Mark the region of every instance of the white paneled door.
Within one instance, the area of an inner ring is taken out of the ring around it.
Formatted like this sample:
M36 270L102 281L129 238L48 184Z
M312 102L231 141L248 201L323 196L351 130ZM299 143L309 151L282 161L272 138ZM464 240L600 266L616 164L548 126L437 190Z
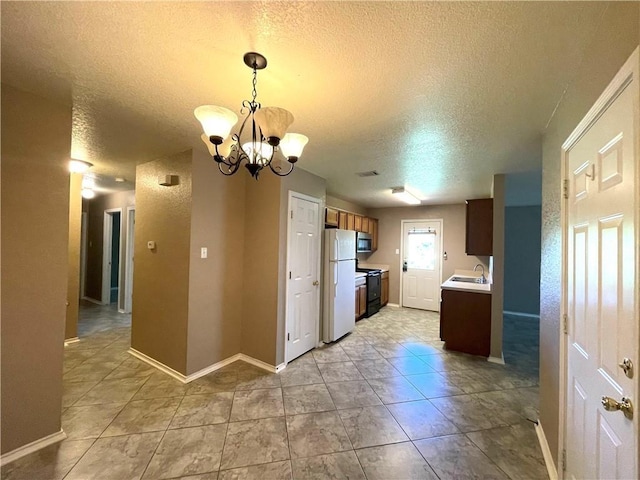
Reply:
M566 472L563 478L580 479L638 479L638 419L626 406L638 403L637 372L624 365L638 366L638 331L637 288L638 248L637 239L638 183L638 57L636 52L564 145L566 214L565 242L567 318L566 422L565 426Z
M288 259L287 318L287 335L286 360L290 361L298 357L316 346L318 342L319 321L320 277L319 267L320 253L320 219L319 215L320 209L319 200L291 192L289 200L290 212L288 230Z
M402 306L407 307L435 311L440 311L441 261L442 255L441 251L442 223L441 219L424 221L402 221L403 249L402 297Z

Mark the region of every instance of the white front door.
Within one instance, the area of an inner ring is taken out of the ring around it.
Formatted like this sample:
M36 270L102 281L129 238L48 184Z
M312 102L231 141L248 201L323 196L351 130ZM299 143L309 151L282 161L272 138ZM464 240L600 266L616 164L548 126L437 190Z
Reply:
M426 220L424 221L403 221L403 262L402 285L402 306L434 311L439 311L440 305L442 220Z
M566 422L565 426L566 470L565 479L637 479L638 435L637 414L627 416L623 411L604 408L603 397L609 397L611 402L621 402L625 396L638 405L637 371L626 375L620 365L627 357L638 368L637 276L638 258L638 236L636 227L638 206L637 182L638 154L638 53L624 67L565 144L564 166L567 178L566 223L565 237L567 321Z
M320 233L319 200L310 198L300 194L291 193L289 198L288 255L287 322L287 337L286 362L294 359L315 347L318 342L320 286L319 288Z

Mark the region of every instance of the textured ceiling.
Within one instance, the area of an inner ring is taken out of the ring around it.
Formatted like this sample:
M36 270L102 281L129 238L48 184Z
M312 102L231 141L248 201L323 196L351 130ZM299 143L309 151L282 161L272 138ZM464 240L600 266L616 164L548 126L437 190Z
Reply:
M389 188L403 185L428 203L446 203L490 195L493 174L538 171L541 165L541 136L592 37L607 3L601 2L97 2L1 2L1 52L2 82L73 106L72 157L94 162L96 174L134 179L136 164L189 148L205 149L193 109L202 104L219 104L238 111L242 100L251 97L251 72L242 62L242 54L253 49L266 55L270 65L258 74L258 99L264 105L287 107L296 118L291 130L306 134L311 139L298 165L327 179L328 193L370 207L397 206ZM378 177L360 178L354 173L377 169Z

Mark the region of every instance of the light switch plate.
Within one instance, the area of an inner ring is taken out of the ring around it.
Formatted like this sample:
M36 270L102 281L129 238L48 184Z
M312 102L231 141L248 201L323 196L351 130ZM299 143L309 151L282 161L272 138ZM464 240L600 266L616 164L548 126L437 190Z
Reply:
M152 250L156 248L156 244L155 241L148 241L147 244L147 248L150 250Z
M395 254L398 255L399 255L399 249L395 249Z
M208 255L208 251L207 247L201 247L201 257L202 259L206 259Z

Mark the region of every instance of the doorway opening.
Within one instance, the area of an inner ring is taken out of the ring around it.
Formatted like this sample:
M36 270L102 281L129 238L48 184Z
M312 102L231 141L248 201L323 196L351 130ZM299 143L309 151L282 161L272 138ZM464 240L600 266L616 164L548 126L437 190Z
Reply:
M104 215L103 242L103 264L102 287L102 296L101 300L104 305L116 304L119 310L123 310L121 307L121 297L120 293L121 281L120 269L121 262L122 230L121 226L122 208L105 210Z

